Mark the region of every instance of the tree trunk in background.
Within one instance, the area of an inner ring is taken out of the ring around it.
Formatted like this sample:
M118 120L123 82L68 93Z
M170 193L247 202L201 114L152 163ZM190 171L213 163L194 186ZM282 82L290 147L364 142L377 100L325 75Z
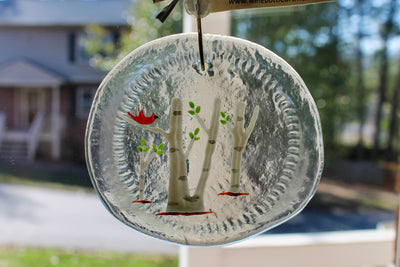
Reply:
M383 104L386 100L387 78L388 60L386 42L387 44L387 39L385 42L385 47L383 52L379 78L380 82L377 91L378 99L377 108L374 125L375 125L374 141L373 145L372 156L372 160L375 161L378 159L379 155L380 136L382 131L380 122L382 118L382 112Z
M399 107L400 97L399 99L400 93L400 68L399 68L397 76L397 80L395 86L393 94L391 101L391 107L389 127L389 134L386 151L386 160L389 162L394 162L396 159L396 155L394 147L396 140L396 138L399 138L399 131L398 126L399 128L398 122L399 118L398 117L400 112ZM400 142L400 140L397 140L397 142Z
M381 32L381 37L383 41L383 47L381 65L379 73L379 85L377 90L378 98L377 113L375 119L375 127L374 144L372 154L372 160L375 161L379 158L380 137L382 129L381 127L382 113L383 104L386 100L386 96L388 75L388 44L389 36L393 28L393 21L396 8L396 0L391 0L390 5L389 12L385 23Z
M356 8L359 16L357 37L356 42L356 61L357 81L356 85L357 93L358 97L357 112L359 123L358 135L357 152L357 160L362 160L364 156L364 152L363 131L365 123L365 92L364 77L363 73L364 69L363 61L364 57L363 52L361 47L361 43L364 36L363 28L364 20L364 15L363 0L357 0L356 4Z

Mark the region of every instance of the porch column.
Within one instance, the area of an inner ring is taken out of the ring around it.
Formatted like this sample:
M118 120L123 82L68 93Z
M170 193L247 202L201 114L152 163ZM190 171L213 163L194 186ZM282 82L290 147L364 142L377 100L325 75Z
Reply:
M61 151L60 150L61 146L60 125L60 87L58 86L53 86L52 89L52 99L51 104L52 102L51 111L51 147L52 159L56 160L60 158Z

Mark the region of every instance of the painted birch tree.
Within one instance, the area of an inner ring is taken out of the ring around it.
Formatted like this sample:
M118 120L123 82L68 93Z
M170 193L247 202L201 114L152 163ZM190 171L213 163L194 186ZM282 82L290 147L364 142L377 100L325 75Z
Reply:
M244 117L246 105L243 101L236 104L235 112L232 120L229 115L227 115L223 112L221 112L222 119L220 121L223 125L227 125L230 131L232 139L232 148L231 171L231 177L230 188L228 192L225 192L218 194L221 195L238 196L243 195L248 195L248 193L239 192L240 185L241 171L241 166L243 151L247 144L249 138L253 130L257 120L259 113L259 105L254 108L249 124L246 130L244 124ZM230 123L234 120L233 124L229 125L229 121Z
M211 165L211 160L214 153L219 124L218 122L221 103L217 97L214 102L209 127L207 127L205 123L198 115L201 110L197 108L198 112L196 117L208 138L203 161L203 168L195 191L193 195L190 194L188 182L186 161L188 157L194 141L198 140L199 128L189 135L191 140L185 152L183 144L183 132L182 121L183 112L182 101L178 98L174 98L171 103L170 114L169 130L165 130L160 128L147 125L140 124L132 120L128 120L131 124L161 135L167 140L169 148L168 150L169 156L169 173L168 202L166 212L159 213L156 215L193 215L210 213L210 211L204 211L204 200L203 196Z
M131 201L134 203L151 203L151 201L147 200L145 200L144 192L145 186L145 171L148 166L153 159L158 155L161 155L165 152L161 149L163 149L165 143L161 143L158 147L153 144L152 146L152 150L150 150L150 146L146 146L145 141L142 137L141 141L141 145L137 147L137 148L139 152L140 171L139 180L139 200ZM147 157L146 156L146 155L149 151L150 152Z

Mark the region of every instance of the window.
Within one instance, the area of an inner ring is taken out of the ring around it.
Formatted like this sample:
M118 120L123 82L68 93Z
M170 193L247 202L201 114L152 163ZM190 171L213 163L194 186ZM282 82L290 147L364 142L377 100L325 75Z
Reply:
M96 29L102 29L97 26L91 26L85 31L87 32L82 31L70 32L67 35L67 58L68 62L72 64L86 62L93 56L96 54L101 54L99 55L106 56L115 53L115 48L118 44L120 37L119 31L103 31L97 32Z
M86 119L89 113L93 98L96 91L96 88L92 87L81 87L77 89L76 98L76 115L77 117Z
M95 55L108 56L116 54L116 48L118 45L120 37L120 32L116 30L110 30L99 27L100 26L91 25L86 28L85 32L82 32L77 35L76 44L77 45L75 53L78 59L83 60L88 60Z

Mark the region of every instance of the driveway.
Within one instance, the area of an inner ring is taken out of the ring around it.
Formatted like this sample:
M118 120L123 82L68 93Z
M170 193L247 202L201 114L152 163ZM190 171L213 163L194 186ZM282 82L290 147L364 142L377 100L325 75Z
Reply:
M0 184L0 245L7 245L45 247L57 247L67 249L102 250L125 252L178 255L179 246L168 242L149 237L132 229L115 219L103 206L97 195L84 192L65 191L5 184Z
M69 249L106 250L126 252L178 255L179 246L168 242L149 237L132 229L115 219L103 206L97 195L78 191L65 191L5 184L0 184L0 244L11 245L53 247L57 247ZM380 223L393 222L395 218L393 210L385 210L373 208L365 208L355 204L354 199L361 198L356 194L361 194L370 199L384 200L396 203L397 195L393 193L376 192L357 187L346 186L338 186L327 181L319 185L319 193L309 204L304 211L288 222L268 232L270 234L335 231L373 229Z

